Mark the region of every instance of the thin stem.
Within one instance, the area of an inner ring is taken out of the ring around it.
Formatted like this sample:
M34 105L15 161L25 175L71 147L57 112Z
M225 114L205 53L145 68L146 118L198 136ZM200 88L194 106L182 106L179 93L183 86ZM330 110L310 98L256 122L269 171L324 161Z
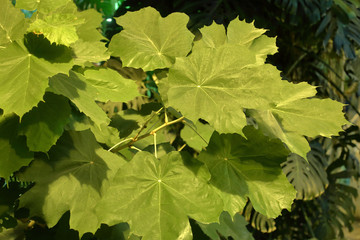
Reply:
M186 146L188 144L183 144L178 150L179 152L183 150Z
M135 136L129 143L119 146L115 148L113 148L111 152L117 152L121 150L131 146L136 142L150 136L151 135L153 135L160 130L170 125L180 122L185 118L183 117L181 117L177 119L169 122L165 123L157 128L148 133L142 135L135 138Z
M161 107L157 112L153 113L150 117L142 126L139 131L133 139L133 141L137 141L136 140L141 133L146 127L149 122L151 121L154 116L159 114L163 109L165 107Z
M137 150L137 151L141 152L142 150L132 145L133 146L128 147L131 149Z
M129 140L133 140L133 138L128 138L126 139L125 139L119 142L113 146L109 149L107 150L110 151L111 151L118 146L125 142Z
M154 140L154 153L156 159L157 157L157 144L156 137L156 133L153 134Z

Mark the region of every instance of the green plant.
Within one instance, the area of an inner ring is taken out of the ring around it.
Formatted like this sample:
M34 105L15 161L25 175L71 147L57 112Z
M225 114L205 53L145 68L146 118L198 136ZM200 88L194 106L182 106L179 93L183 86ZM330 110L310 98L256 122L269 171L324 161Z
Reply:
M305 158L310 147L305 137L338 135L342 125L347 124L342 112L343 105L333 100L315 98L316 88L306 83L295 84L282 80L275 66L265 63L267 55L276 53L275 38L266 37L264 29L255 28L253 24L235 19L226 28L215 23L200 29L201 38L194 40L194 36L186 27L189 19L186 14L175 13L163 18L154 8L145 8L135 12L129 12L115 20L124 29L112 38L107 49L104 44L107 40L97 30L102 19L94 10L78 11L71 0L17 1L15 7L7 0L1 0L2 9L0 23L4 38L0 38L0 106L2 113L0 120L0 176L7 181L24 182L32 188L24 193L16 193L20 204L12 207L20 210L29 209L30 227L46 229L45 225L55 230L46 233L30 230L26 232L28 239L50 238L61 239L64 235L76 239L78 234L85 239L97 238L101 239L140 236L144 239L191 239L192 231L188 218L195 220L208 236L242 236L253 239L245 227L246 222L240 214L249 199L255 210L267 217L274 218L280 215L283 209L290 209L297 192L283 173L281 166L291 151ZM109 101L126 103L128 110L114 111L110 119L100 106ZM145 71L156 85L150 99L138 93L138 88L143 88ZM30 19L25 19L19 8L36 11ZM13 209L5 206L1 214L13 215ZM105 66L115 66L125 77ZM238 226L236 233L228 232L232 225ZM144 104L138 104L139 99L146 99ZM118 65L111 65L110 57Z

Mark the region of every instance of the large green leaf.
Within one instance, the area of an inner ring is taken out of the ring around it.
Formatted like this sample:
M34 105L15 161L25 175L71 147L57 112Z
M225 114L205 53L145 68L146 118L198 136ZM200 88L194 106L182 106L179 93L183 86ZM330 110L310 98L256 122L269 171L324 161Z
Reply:
M101 23L103 20L102 15L94 9L87 9L87 10L75 13L79 19L84 19L84 23L76 26L77 28L77 34L79 38L80 39L86 42L99 42L105 38L98 29L101 27Z
M24 35L28 26L23 13L18 9L14 8L10 0L0 0L0 7L1 5L0 12L0 47L15 40L21 39Z
M33 157L33 153L29 152L29 150L26 145L26 139L22 136L17 136L19 121L19 117L14 114L11 114L0 116L0 177L8 179L13 172L19 170L22 166L26 166L32 161Z
M267 101L263 97L267 83L269 84L259 71L259 68L249 68L256 60L255 55L245 47L232 45L225 45L215 49L209 48L201 48L193 52L188 58L178 58L176 62L169 72L168 80L169 84L168 97L169 105L175 107L180 110L183 115L195 122L198 118L202 118L209 122L217 131L225 133L241 132L242 128L246 125L246 119L242 107L250 108L259 107L266 104Z
M50 93L46 93L44 97L44 102L40 102L37 107L34 108L29 112L24 115L21 121L21 133L25 135L27 140L27 145L31 151L38 151L47 152L51 146L55 144L58 139L62 134L65 126L69 119L70 113L70 106L67 98Z
M125 66L137 68L141 68L145 71L150 71L155 69L166 68L170 67L175 61L175 57L184 57L190 52L194 35L188 30L186 26L189 19L187 15L182 13L173 13L164 18L153 8L148 7L135 12L130 12L116 19L117 24L121 25L125 29L113 37L109 46L109 50L113 52L112 56L119 56Z
M88 70L83 73L85 77L87 82L98 90L98 93L96 97L96 100L104 102L110 101L115 102L126 102L131 100L140 95L138 91L138 87L135 81L127 79L123 77L117 72L109 68L103 69L105 68L97 70Z
M286 160L288 152L280 141L276 140L272 140L264 136L257 130L250 126L243 129L244 133L247 139L237 134L231 134L221 135L214 133L206 150L200 153L199 159L207 165L212 176L211 183L218 189L222 196L225 204L224 210L229 212L232 215L242 210L245 205L247 198L250 198L256 210L261 213L269 217L274 217L278 216L283 208L290 209L292 202L295 198L296 192L283 173L280 164Z
M96 88L86 82L86 79L80 74L70 71L70 76L63 74L59 74L51 78L50 79L49 84L51 88L55 93L66 96L68 98L77 106L80 111L84 113L91 118L92 121L99 126L104 123L107 124L111 121L110 120L105 113L95 102L98 92Z
M28 30L33 32L37 34L43 34L51 43L62 44L66 46L70 46L70 45L78 40L78 36L76 32L76 25L82 24L84 20L82 19L78 19L75 14L53 14L36 19L30 26Z
M32 216L42 216L50 227L54 226L65 212L70 210L70 227L79 231L81 236L86 232L95 232L101 223L98 219L96 214L94 208L101 197L100 192L107 187L109 179L113 177L116 171L125 161L116 155L104 150L97 143L90 131L76 132L65 132L56 145L49 152L50 161L37 160L19 177L25 181L35 181L36 185L20 197L20 202L21 206L29 208Z
M202 230L206 234L213 240L219 240L224 239L220 237L225 237L227 240L230 236L232 239L245 240L253 240L252 234L247 230L246 225L249 223L244 219L245 218L238 213L232 218L228 212L223 212L220 216L219 223L215 223L207 224L198 223Z
M291 154L288 158L287 161L282 164L283 171L286 175L288 179L294 186L297 191L297 199L311 200L323 193L329 184L328 180L328 176L326 171L327 161L325 154L320 144L312 143L312 149L307 155L307 161L303 158L295 154Z
M26 48L23 42L16 41L9 45L5 48L0 50L0 106L4 111L5 114L13 112L20 116L27 112L41 101L46 89L48 85L48 77L52 76L60 72L66 72L70 69L72 65L69 58L55 59L62 56L63 52L62 48L57 48L44 41L43 42L40 36L38 41L37 37L29 36L26 43L30 51ZM35 51L38 49L38 44L41 44L41 54ZM44 60L51 54L58 54L55 56L49 56L54 59Z
M129 222L132 232L137 235L143 236L142 240L151 239L191 239L191 229L188 220L188 216L201 222L207 223L217 221L221 211L222 205L221 201L217 195L212 191L207 182L210 176L203 166L194 165L188 166L184 165L184 161L189 157L176 152L172 152L157 160L151 153L145 152L138 152L131 161L119 169L110 187L97 207L97 212L104 222L110 225L116 224L124 221ZM200 172L204 175L200 176L195 175Z

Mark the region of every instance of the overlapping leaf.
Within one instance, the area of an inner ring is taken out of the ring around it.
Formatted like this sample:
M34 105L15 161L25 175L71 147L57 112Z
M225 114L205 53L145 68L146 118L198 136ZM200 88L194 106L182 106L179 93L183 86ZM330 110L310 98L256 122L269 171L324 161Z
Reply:
M228 239L230 236L232 239L247 240L253 240L252 234L247 230L246 225L249 223L238 213L232 218L228 212L223 212L220 216L219 223L212 223L207 225L205 224L198 223L201 228L204 232L206 234L213 240L221 240L223 236Z
M62 134L66 123L67 123L70 115L70 106L67 98L50 93L47 93L44 97L44 102L40 102L37 107L34 108L29 112L23 116L21 123L21 132L25 135L27 140L27 144L31 151L38 151L47 152L51 146L55 144Z
M274 217L278 216L283 208L290 209L293 199L295 198L296 192L283 173L280 164L287 159L288 152L280 141L276 140L271 140L263 135L252 127L244 127L244 133L247 139L237 134L220 135L214 132L206 151L200 152L199 159L207 165L211 174L211 182L219 191L224 201L225 205L224 210L233 215L244 207L247 199L249 197L257 211L269 217Z
M78 65L83 65L87 62L92 62L97 63L103 61L105 61L110 58L110 54L108 53L107 49L104 44L105 43L97 42L87 42L80 39L70 46L73 50L75 55L74 63Z
M191 229L188 220L188 216L205 223L216 222L221 211L222 205L221 201L208 185L206 181L209 177L208 173L202 167L186 166L184 164L183 156L178 152L173 152L157 160L152 154L145 152L139 152L130 162L119 169L110 187L97 207L97 212L104 222L111 225L125 221L129 222L132 232L137 235L142 236L144 240L149 239L191 239ZM197 176L196 172L203 172L202 178Z
M23 13L18 9L14 8L11 1L5 0L0 0L0 7L1 5L0 12L0 46L10 43L15 40L21 39L24 35L28 26Z
M36 37L30 35L26 42L27 48L22 41L16 41L9 45L5 48L0 50L0 106L4 111L5 114L13 112L20 116L27 112L41 101L46 89L48 85L48 77L52 76L60 72L66 72L70 69L72 65L69 58L61 58L65 53L61 48L57 48L46 42L40 40L38 42ZM41 44L41 55L35 50L40 46L37 44ZM51 56L52 53L56 56Z
M33 153L29 152L29 150L26 145L25 137L21 136L17 136L19 121L19 117L13 114L6 115L0 116L0 177L8 179L13 172L19 170L22 166L26 166L32 161L33 157Z
M50 162L39 160L34 161L32 165L20 176L22 180L29 181L35 181L36 185L23 195L21 197L20 204L30 209L32 216L42 216L46 221L49 227L54 226L65 212L70 210L70 228L77 229L82 236L85 232L95 232L101 223L98 219L94 209L97 203L100 199L100 192L107 187L108 182L114 175L116 170L126 162L116 155L104 150L97 143L90 131L84 131L82 132L66 132L58 142L56 146L49 151Z
M88 9L88 10L77 12L76 15L78 19L83 19L84 23L76 26L76 31L79 38L80 39L86 42L99 42L105 38L98 29L101 27L101 23L103 19L101 14L94 9Z
M55 76L50 79L49 84L51 88L55 93L66 96L68 98L78 107L80 111L84 113L91 118L92 121L99 126L104 123L108 124L110 121L104 112L95 102L98 92L96 88L87 83L85 78L80 74L71 71L69 76L63 74L59 74Z
M138 91L137 84L132 80L126 79L117 72L113 70L106 68L108 69L90 70L85 71L84 75L87 82L98 90L98 93L95 99L104 102L106 102L110 100L114 102L126 102L131 100L140 95Z
M200 152L203 148L207 146L211 136L214 131L214 129L210 126L208 124L204 124L199 121L198 121L194 124L188 123L190 124L185 125L181 132L181 138L191 147Z
M51 43L62 44L66 46L70 46L70 45L78 40L78 36L76 32L76 25L82 24L84 20L82 19L78 19L75 14L50 14L52 15L45 16L34 21L30 26L28 30L33 32L37 34L43 34Z
M188 30L186 26L189 19L188 16L182 13L173 13L164 18L153 8L149 7L135 12L130 12L116 19L117 24L121 25L125 29L113 37L109 46L109 50L113 52L112 56L119 56L125 66L137 68L141 68L145 71L150 71L155 69L166 68L170 67L175 61L175 57L182 57L187 55L190 51L192 46L193 34Z

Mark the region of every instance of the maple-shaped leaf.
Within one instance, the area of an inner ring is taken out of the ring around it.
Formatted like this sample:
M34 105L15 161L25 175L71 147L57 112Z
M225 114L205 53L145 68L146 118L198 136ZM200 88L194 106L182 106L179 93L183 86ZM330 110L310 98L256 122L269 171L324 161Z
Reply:
M25 172L18 177L25 181L35 181L36 185L20 197L20 206L30 208L30 215L43 217L49 227L54 226L65 212L70 211L70 228L74 229L79 231L80 236L87 232L95 232L101 223L98 219L94 209L101 197L100 192L107 187L109 179L113 177L118 168L126 162L122 159L113 153L103 150L89 130L79 132L72 131L64 133L57 143L49 152L50 161L35 160Z
M52 14L41 18L37 19L33 22L31 24L28 30L33 32L37 34L42 34L52 43L61 44L66 46L70 46L70 44L74 43L78 40L78 36L76 32L76 25L82 24L84 20L82 19L78 19L75 14Z
M194 122L200 118L204 119L212 125L218 132L227 133L241 133L242 129L246 124L246 119L242 108L257 108L267 103L267 99L263 97L267 85L270 84L257 68L249 68L255 63L256 59L254 54L244 46L224 45L216 49L208 48L202 48L195 51L188 57L184 58L178 58L173 67L169 69L168 86L169 88L167 93L169 105L174 107L181 111L182 114Z
M226 31L224 25L219 25L214 22L212 25L203 27L200 30L202 37L200 40L195 42L193 51L195 51L199 48L216 48L222 45L227 44L231 44L244 46L253 52L256 56L256 65L261 65L265 62L267 55L277 53L276 38L271 38L262 34L267 31L264 29L260 29L255 27L253 23L247 23L236 18L232 21L229 24Z
M41 101L46 89L48 85L48 77L52 76L60 72L67 72L72 67L71 56L67 56L69 50L52 45L44 38L29 34L25 40L26 47L22 41L15 41L4 49L0 49L0 106L4 111L5 114L13 112L20 116L27 112Z
M270 137L275 137L281 139L291 151L306 159L306 155L310 150L309 144L303 136L314 137L320 135L325 137L329 137L333 135L337 135L342 130L341 126L348 123L344 117L342 110L344 104L328 99L322 99L312 98L316 93L315 87L305 83L293 84L286 81L277 81L280 77L277 69L270 65L266 65L261 69L267 77L268 81L274 83L268 86L267 91L268 104L264 105L262 109L254 109L247 112L254 117L260 130Z
M0 7L1 5L0 12L0 46L13 42L14 40L18 40L23 38L28 26L28 24L23 13L18 9L15 8L10 1L6 0L0 0Z
M214 133L206 150L201 152L198 159L202 161L207 165L211 174L211 184L215 186L219 191L224 201L225 206L224 210L229 212L232 215L242 210L248 197L251 201L256 211L257 211L268 217L277 217L283 208L290 209L296 194L294 187L289 183L286 177L283 173L280 164L285 161L289 152L278 139L270 139L257 130L250 126L246 126L243 131L247 139L237 134L222 134Z
M205 223L216 222L221 211L222 203L218 196L213 192L207 183L209 176L208 172L202 166L196 165L191 165L185 166L183 157L189 161L190 156L182 155L178 152L172 152L157 160L151 153L145 152L138 152L131 161L120 168L106 193L104 195L102 200L97 207L97 213L106 224L111 225L125 221L129 223L131 231L136 235L141 236L143 240L150 239L192 239L191 229L188 218L189 217ZM198 176L199 171L203 176Z
M67 98L51 93L46 93L44 97L44 102L40 102L37 107L34 108L29 112L24 115L21 121L21 125L20 129L21 133L26 136L27 144L31 151L38 151L47 152L51 146L55 144L58 139L62 134L65 126L68 121L70 114L70 106Z
M18 9L19 8L31 11L35 10L39 11L43 13L48 13L53 11L60 7L64 6L70 2L72 2L72 0L17 0L15 5Z
M30 152L26 145L26 141L25 137L17 135L19 123L19 117L14 114L0 116L0 177L8 179L12 173L20 169L21 167L26 166L33 160L33 153Z
M85 70L84 74L87 83L88 83L98 90L98 93L95 99L99 101L105 102L109 101L116 102L126 102L131 100L140 95L138 91L138 87L135 81L122 77L119 73L114 70L107 68L103 68L98 70Z
M81 74L70 71L69 76L62 74L58 74L50 78L49 84L52 90L57 94L65 96L71 100L78 108L82 112L91 118L92 121L99 126L104 123L108 125L110 121L105 112L96 104L95 100L98 95L98 90L86 82L86 79Z
M116 18L116 22L124 28L121 32L112 38L108 49L112 51L112 55L120 57L124 66L137 68L141 68L145 71L150 71L155 69L168 68L175 62L175 57L184 57L190 52L194 35L186 28L189 18L185 13L173 13L164 18L161 17L160 13L151 7L147 7L135 12L129 12L121 17Z
M243 216L237 213L232 218L228 212L223 212L220 216L219 223L215 223L207 224L198 223L203 232L211 238L211 240L221 240L223 237L242 240L252 240L254 239L252 235L246 227L248 223Z

